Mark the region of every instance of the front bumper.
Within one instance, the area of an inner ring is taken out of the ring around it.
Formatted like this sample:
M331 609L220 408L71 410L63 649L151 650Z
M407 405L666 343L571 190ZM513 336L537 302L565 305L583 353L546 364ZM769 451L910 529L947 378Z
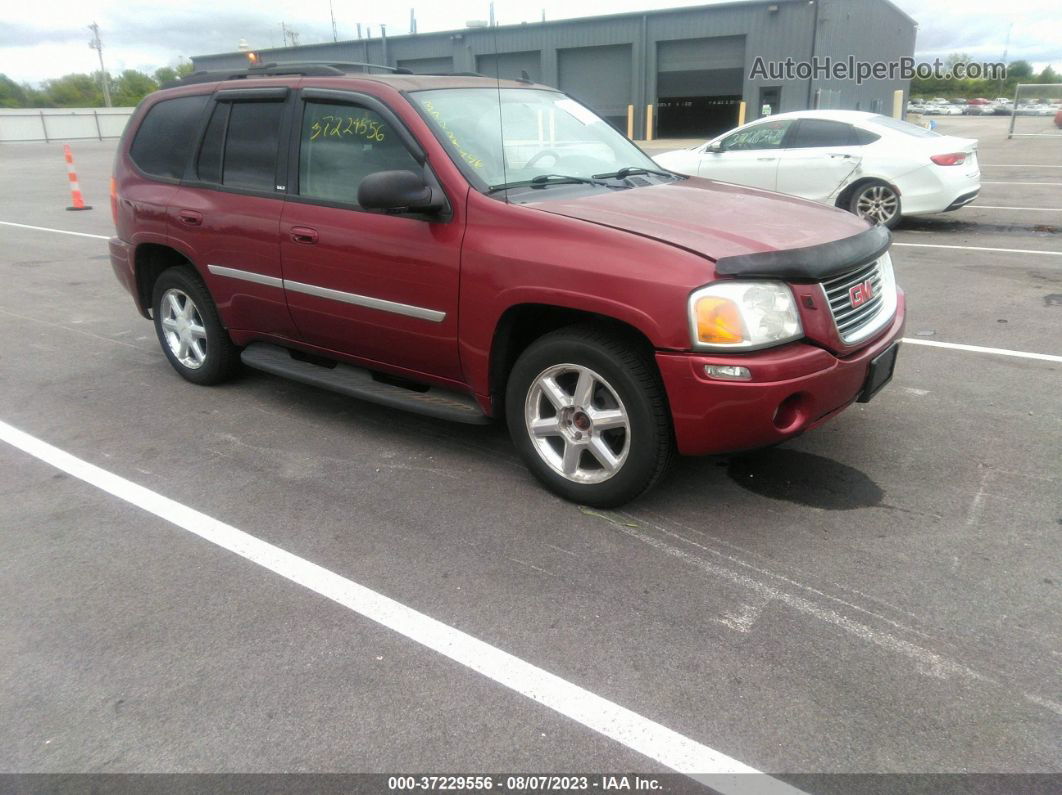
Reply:
M747 354L713 355L657 352L656 358L669 400L678 450L685 455L717 454L765 447L789 439L830 419L859 398L871 361L903 336L905 324L905 297L900 291L894 321L866 347L842 359L825 350L802 342ZM707 377L705 365L740 365L750 369L752 381L724 381Z

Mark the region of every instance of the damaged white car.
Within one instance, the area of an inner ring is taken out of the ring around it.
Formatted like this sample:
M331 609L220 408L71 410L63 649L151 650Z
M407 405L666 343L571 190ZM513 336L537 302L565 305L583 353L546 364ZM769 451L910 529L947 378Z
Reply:
M659 165L676 172L776 191L840 207L878 224L893 228L902 217L952 211L974 201L981 187L976 140L943 135L897 119L864 111L820 110L778 114L746 124L693 148L668 152L653 157Z

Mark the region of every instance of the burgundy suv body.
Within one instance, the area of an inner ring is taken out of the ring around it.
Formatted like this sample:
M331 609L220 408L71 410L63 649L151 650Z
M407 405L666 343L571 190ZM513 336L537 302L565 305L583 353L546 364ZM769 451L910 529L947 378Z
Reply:
M145 317L153 317L169 361L188 379L209 384L231 373L242 349L244 363L368 399L473 422L505 412L516 444L535 474L561 495L590 504L615 505L640 493L659 477L673 448L684 454L722 453L774 444L816 426L888 381L904 323L904 300L892 277L888 233L844 212L773 193L665 173L586 109L547 87L481 78L351 74L306 68L307 74L196 80L152 95L134 113L115 160L113 200L117 233L110 244L113 268ZM490 122L485 88L506 105Z

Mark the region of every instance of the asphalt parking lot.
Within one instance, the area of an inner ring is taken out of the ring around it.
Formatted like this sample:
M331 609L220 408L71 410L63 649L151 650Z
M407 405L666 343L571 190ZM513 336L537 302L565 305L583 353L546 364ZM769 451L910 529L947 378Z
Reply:
M0 444L0 772L664 772L683 748L715 752L770 774L1060 772L1062 727L1062 410L1062 139L1005 139L1006 118L947 117L940 130L980 138L983 190L970 208L904 223L896 232L893 259L910 308L907 337L891 387L822 428L777 448L746 456L682 460L662 487L620 512L592 511L558 500L537 486L518 461L503 428L454 425L369 405L252 371L224 387L200 388L179 379L111 272L105 238L113 232L107 186L115 142L72 144L90 212L69 212L61 144L0 147L0 422L67 453L204 515L241 531L398 603L385 620L297 581L241 548L234 552L133 502L125 485L106 491L9 443ZM419 613L455 629L448 657L415 637ZM538 668L572 688L541 695ZM477 640L511 655L492 668ZM642 728L667 742L638 744Z

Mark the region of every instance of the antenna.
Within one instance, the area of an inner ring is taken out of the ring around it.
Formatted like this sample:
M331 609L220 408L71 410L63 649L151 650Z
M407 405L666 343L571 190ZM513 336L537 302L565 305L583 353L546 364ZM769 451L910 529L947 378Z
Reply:
M334 12L333 0L329 0L329 4L333 37L334 42L338 42L338 37L335 17Z
M415 9L411 8L410 11L410 34L417 34L417 24L415 16Z
M494 4L490 3L491 25L493 32L494 54L498 103L499 125L500 149L502 173L502 184L508 184L507 173L502 104L502 91L500 83L500 55L497 36L497 28L494 24ZM504 191L505 202L509 203L508 189Z
M100 77L105 106L111 108L112 104L110 93L108 76L104 66L102 42L99 33L99 28L98 23L94 22L87 27L93 32L93 38L89 43L90 48L97 50L100 64Z

